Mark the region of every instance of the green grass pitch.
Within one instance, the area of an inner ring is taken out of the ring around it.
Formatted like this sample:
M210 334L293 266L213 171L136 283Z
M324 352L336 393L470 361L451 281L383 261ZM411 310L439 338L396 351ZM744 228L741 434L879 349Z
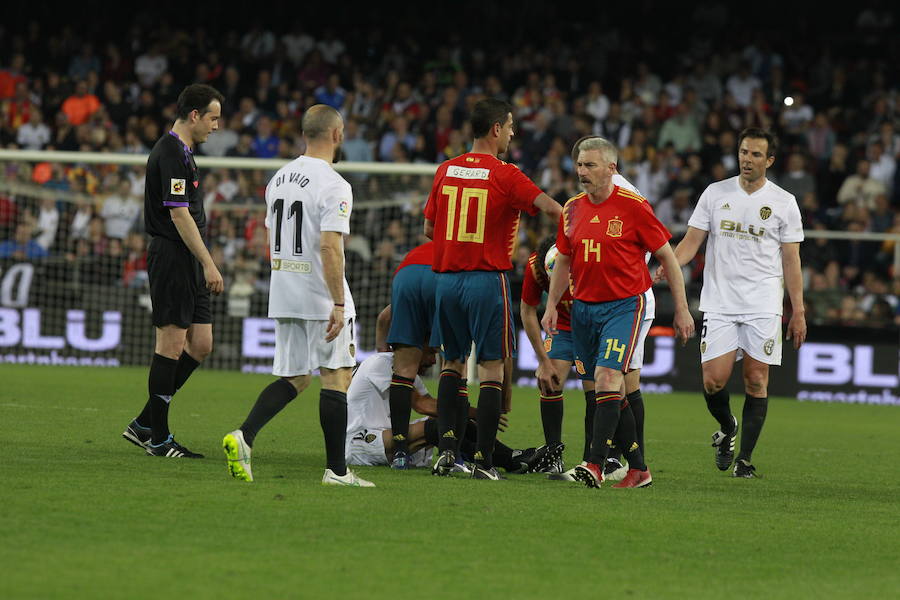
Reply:
M646 438L654 486L640 490L591 490L529 474L497 483L433 478L427 469L395 474L386 468L358 468L360 474L378 484L375 489L321 487L324 454L317 414L317 392L311 389L288 406L257 438L253 467L256 482L248 484L230 479L220 449L222 435L238 426L269 377L199 370L175 399L171 416L173 430L185 445L208 455L205 460L163 460L146 456L119 436L146 396L146 369L124 368L111 370L0 365L0 507L0 598L554 598L896 598L900 587L900 408L810 404L774 398L754 460L764 479L738 481L715 469L708 436L716 428L698 394L648 395ZM542 443L535 390L517 389L505 442L517 448ZM565 432L569 465L580 458L584 397L567 391ZM732 407L739 412L744 394L733 394Z

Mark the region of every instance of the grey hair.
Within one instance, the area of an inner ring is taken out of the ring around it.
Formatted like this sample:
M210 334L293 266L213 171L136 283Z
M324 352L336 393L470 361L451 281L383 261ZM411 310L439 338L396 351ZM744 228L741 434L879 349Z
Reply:
M608 162L617 163L618 156L618 152L614 144L604 138L597 136L588 136L582 138L575 143L572 152L573 161L577 162L579 153L583 151L592 150L598 150L605 156Z

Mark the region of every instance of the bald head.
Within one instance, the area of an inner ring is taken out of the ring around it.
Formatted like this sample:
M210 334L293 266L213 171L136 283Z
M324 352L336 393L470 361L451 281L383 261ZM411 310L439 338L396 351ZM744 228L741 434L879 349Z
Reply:
M317 140L328 136L330 131L341 124L342 118L337 110L327 105L319 104L313 106L307 110L302 119L302 128L304 136L309 140Z

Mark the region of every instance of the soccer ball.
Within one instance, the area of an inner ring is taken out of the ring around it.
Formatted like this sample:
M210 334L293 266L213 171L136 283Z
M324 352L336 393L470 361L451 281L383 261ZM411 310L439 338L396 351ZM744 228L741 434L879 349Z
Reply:
M544 263L545 270L549 278L552 274L553 268L554 268L557 256L559 252L555 244L550 247L545 256Z

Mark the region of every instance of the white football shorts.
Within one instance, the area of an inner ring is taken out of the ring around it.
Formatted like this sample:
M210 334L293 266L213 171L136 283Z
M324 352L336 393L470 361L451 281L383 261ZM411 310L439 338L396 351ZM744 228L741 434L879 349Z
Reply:
M321 320L307 320L291 318L275 318L276 326L275 355L273 363L273 375L283 377L291 377L310 374L314 369L325 368L331 369L350 368L356 366L353 334L353 319L348 320L336 339L326 343L325 335L329 321Z
M782 355L782 317L771 313L735 314L704 313L700 341L701 362L706 362L737 349L736 360L741 360L744 353L761 362L771 365L781 365Z
M345 450L346 458L348 465L365 466L385 466L389 464L385 450L383 436L385 430L363 430L352 434L348 434ZM410 460L415 467L429 467L431 463L432 446L426 446L410 455ZM411 423L417 423L426 419L422 418Z
M631 360L628 366L629 371L642 368L645 344L650 329L653 323L653 318L649 318L643 320L640 326L638 337L632 356Z

